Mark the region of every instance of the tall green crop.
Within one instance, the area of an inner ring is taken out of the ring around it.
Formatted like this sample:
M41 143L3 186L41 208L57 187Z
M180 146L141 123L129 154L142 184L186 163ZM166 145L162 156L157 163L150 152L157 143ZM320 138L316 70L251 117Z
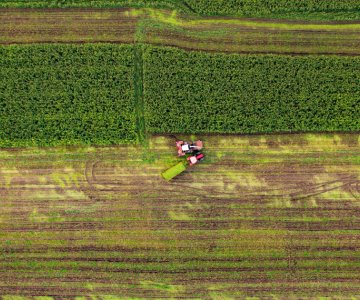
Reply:
M144 76L145 118L147 131L154 133L209 133L259 133L313 131L351 131L360 130L360 58L350 57L249 55L212 54L203 52L189 52L173 48L166 48L147 46L144 56Z
M195 11L199 14L206 15L232 15L252 17L278 17L282 18L315 19L351 20L360 19L360 2L356 0L273 0L190 0L184 0Z
M146 7L167 9L174 10L189 14L206 15L226 15L252 17L265 17L286 18L305 19L328 20L360 20L360 2L357 0L94 0L90 1L84 0L0 0L0 8L12 8L16 7L37 8L56 8L79 7L85 8L89 7L96 8L109 8L130 7L141 8Z
M136 141L136 119L134 106L133 87L134 66L132 46L104 45L29 45L25 46L0 46L0 146L46 145L65 144L110 144Z

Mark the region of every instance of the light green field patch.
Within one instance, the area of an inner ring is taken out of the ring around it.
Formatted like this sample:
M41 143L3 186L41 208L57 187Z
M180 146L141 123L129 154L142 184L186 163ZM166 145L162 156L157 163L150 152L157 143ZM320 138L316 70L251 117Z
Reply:
M67 166L60 172L55 172L51 174L51 178L55 183L58 186L62 188L69 187L67 186L72 186L79 187L79 179L83 177L83 174L78 173L71 167Z
M234 136L235 137L227 138L223 138L219 137L214 139L215 140L209 140L209 147L211 148L215 147L211 145L212 141L217 147L221 148L224 148L229 149L229 150L233 148L238 149L245 149L249 146L249 142L248 138L244 137Z
M349 30L360 30L360 24L352 23L354 24L326 24L312 23L314 24L300 23L272 22L260 21L245 19L215 18L211 19L199 18L185 19L177 16L176 10L171 13L149 8L144 9L132 9L129 16L136 17L149 17L154 20L174 26L178 26L187 28L192 27L197 27L213 25L217 25L230 26L235 25L248 27L253 29L262 28L277 30L282 29L299 31L304 30L338 31Z
M52 213L49 215L39 213L37 208L34 208L32 212L29 215L29 219L31 222L40 223L62 222L66 221L65 220L59 213Z
M39 190L33 195L33 199L36 200L52 200L54 201L59 200L63 200L65 199L78 201L81 200L87 200L88 196L86 195L81 191L73 189L68 189L64 190L61 194L56 191L56 185L48 185L48 190L44 191L45 190ZM33 185L25 185L25 187L30 189L36 187Z
M268 207L281 208L290 208L294 206L292 202L290 197L274 197L272 201L268 205Z
M168 292L172 294L177 294L182 292L186 289L181 285L177 285L169 284L161 282L147 281L140 281L141 286L144 288L149 289L153 289L160 290Z
M0 167L0 187L8 188L11 186L11 182L13 178L20 175L20 174L19 170L15 167L9 166ZM2 152L1 150L0 152Z
M11 295L5 295L1 297L3 298L1 299L6 300L28 300L32 298L23 296Z
M339 189L330 190L325 192L322 194L321 195L322 198L327 199L335 200L340 201L344 201L353 200L354 202L355 205L356 203L359 207L360 205L360 198L357 198L353 193L345 191L339 188ZM358 192L358 196L360 196Z
M244 173L240 173L237 171L225 171L224 169L225 174L232 180L237 184L243 187L250 188L264 188L268 186L268 185L265 180L256 176L255 174L250 172Z
M170 211L168 212L170 219L180 221L188 220L192 220L192 219L189 215L182 211Z
M216 300L233 300L236 298L228 296L226 294L217 292L210 292L209 295L211 299ZM214 286L213 289L218 289L218 287Z
M152 149L157 149L161 148L162 149L166 149L170 142L168 137L164 136L153 136L155 137L150 137L149 142L149 148ZM174 144L175 146L175 143Z
M333 134L306 134L305 137L306 139L309 143L308 147L314 148L319 150L328 151L333 150L337 150L339 145L341 144L341 138L339 135Z

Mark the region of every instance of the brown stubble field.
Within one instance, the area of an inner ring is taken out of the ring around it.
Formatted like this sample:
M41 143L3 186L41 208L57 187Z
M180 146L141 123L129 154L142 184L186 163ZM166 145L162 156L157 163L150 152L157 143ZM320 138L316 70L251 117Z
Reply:
M111 299L112 295L137 298L177 298L220 299L249 296L291 298L312 298L318 296L345 298L360 296L360 218L360 134L300 134L296 135L232 136L204 136L207 158L203 164L193 167L170 183L164 181L159 173L177 162L173 136L153 136L146 146L37 148L0 150L0 192L2 203L0 210L0 295L70 297L88 296L99 299Z
M360 55L360 24L356 22L301 22L260 19L212 18L191 18L175 14L169 11L145 9L0 9L0 44L48 43L76 43L95 42L132 43L136 42L180 47L186 49L222 52L245 53L319 54Z
M126 9L107 10L95 9L86 9L82 10L76 9L0 9L0 43L5 44L47 43L57 43L61 42L66 43L105 42L128 43L133 43L137 19L138 18L129 16Z

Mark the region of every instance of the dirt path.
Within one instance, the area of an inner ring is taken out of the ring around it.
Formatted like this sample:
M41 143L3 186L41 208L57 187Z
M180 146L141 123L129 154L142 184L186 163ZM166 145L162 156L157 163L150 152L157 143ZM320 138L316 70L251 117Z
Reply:
M143 42L153 44L174 46L189 49L209 51L244 53L318 54L360 55L360 24L339 22L315 23L262 19L208 18L190 18L182 17L170 12L161 10L110 9L106 10L94 9L83 10L79 9L0 9L0 44L49 43L67 42L72 43L99 42L124 43Z
M206 149L206 162L190 169L170 183L163 181L159 173L177 161L173 137L159 136L151 138L147 149L134 146L81 148L72 147L62 148L0 151L0 279L0 295L34 295L48 295L65 297L84 296L119 295L126 297L174 298L178 297L215 298L276 295L284 298L290 294L297 298L312 298L316 296L343 297L357 296L360 286L358 253L360 248L360 166L359 158L360 134L334 135L307 135L237 136L202 136Z

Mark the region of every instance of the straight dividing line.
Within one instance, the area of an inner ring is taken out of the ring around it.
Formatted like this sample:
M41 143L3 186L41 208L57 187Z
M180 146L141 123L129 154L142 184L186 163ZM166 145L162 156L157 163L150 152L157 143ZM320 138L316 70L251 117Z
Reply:
M149 143L146 138L145 129L144 107L143 90L143 47L141 44L135 43L134 48L134 95L135 106L136 118L136 124L138 135L138 140L140 144L145 145Z
M147 135L146 136L144 109L144 85L143 70L144 66L143 57L143 41L146 35L145 30L145 25L140 17L136 24L136 28L134 38L134 69L135 67L134 76L134 96L135 104L136 120L136 124L138 136L138 142L147 149L149 146L149 139Z

